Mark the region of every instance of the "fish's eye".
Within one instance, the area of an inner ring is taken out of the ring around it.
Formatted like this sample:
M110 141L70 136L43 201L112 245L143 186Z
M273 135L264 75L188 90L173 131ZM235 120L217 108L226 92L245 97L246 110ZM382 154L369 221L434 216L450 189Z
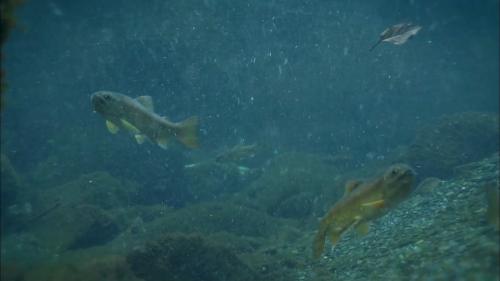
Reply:
M394 169L391 171L391 175L395 176L396 175L399 173L399 169Z
M108 95L104 95L104 99L106 100L110 100L110 96Z

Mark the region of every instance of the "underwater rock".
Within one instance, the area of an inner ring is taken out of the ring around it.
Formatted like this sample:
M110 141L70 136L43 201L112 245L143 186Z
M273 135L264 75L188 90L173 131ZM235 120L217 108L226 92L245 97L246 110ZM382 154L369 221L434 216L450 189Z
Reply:
M76 179L67 183L48 189L41 191L36 204L37 209L44 209L53 205L56 199L64 205L70 205L87 204L97 206L105 210L120 207L128 206L139 188L135 183L129 181L117 179L106 172L95 172L88 174L82 175Z
M113 239L119 234L120 230L118 223L114 220L112 216L105 211L97 207L89 205L82 205L75 208L75 212L73 214L73 221L77 223L77 228L66 249L72 250L91 247L104 244Z
M218 232L228 232L238 235L258 237L267 237L279 230L280 221L264 212L246 207L228 203L200 203L169 213L163 217L154 221L150 231L157 233L172 232L198 232L206 235Z
M238 198L243 203L265 211L269 214L275 216L281 216L289 218L301 218L310 214L313 212L310 201L314 201L314 196L322 194L329 194L324 198L327 200L332 200L328 197L339 198L342 194L342 190L333 188L335 185L335 181L340 180L339 176L340 172L334 167L325 163L323 158L315 155L302 153L288 153L279 155L271 161L268 167L264 169L262 176L250 184L244 191L244 195ZM297 206L293 207L293 205L302 200L303 206ZM292 211L296 207L304 209Z
M27 226L24 230L28 233L35 233L38 243L42 245L47 252L63 252L67 250L82 249L104 244L112 240L121 232L123 223L114 215L105 210L93 205L82 204L74 206L61 206L45 217Z
M453 169L455 166L478 160L483 158L498 150L499 142L499 118L497 114L473 112L464 112L441 117L436 124L431 124L423 127L417 130L415 138L407 153L404 157L407 162L415 167L420 177L450 177L453 173Z
M128 255L127 260L136 276L147 281L219 281L230 280L235 281L252 280L258 280L257 275L243 262L239 259L237 255L228 249L220 245L211 242L198 235L168 234L153 242L148 243L144 249L134 251Z
M315 196L312 192L302 192L301 193L291 196L284 200L280 202L272 212L273 215L285 218L301 218L306 217L310 214L312 209Z
M2 262L1 264L0 271L0 280L7 281L24 281L25 279L24 274L25 274L21 268L15 264Z
M45 262L34 265L21 267L17 269L17 275L12 275L20 278L17 279L4 279L7 281L65 281L69 280L74 281L100 281L104 280L111 281L141 281L141 279L136 278L126 262L124 257L113 255L102 256L91 258L80 258L67 260L63 262ZM8 274L16 273L15 271ZM2 276L3 278L3 269Z
M247 171L233 163L218 163L214 161L209 161L186 166L185 172L189 187L190 193L195 201L204 201L216 199L223 194L230 194L241 190L250 180L255 178L255 174L254 170L249 170Z

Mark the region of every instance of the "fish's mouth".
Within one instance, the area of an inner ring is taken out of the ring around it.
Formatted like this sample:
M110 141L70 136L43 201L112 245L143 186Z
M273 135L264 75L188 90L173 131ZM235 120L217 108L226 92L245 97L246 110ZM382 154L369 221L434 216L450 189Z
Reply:
M92 94L90 98L91 99L91 103L95 111L100 111L105 108L109 100L109 96L108 96L101 92L96 92Z
M398 177L398 179L403 180L412 180L416 177L416 173L413 169L409 168L401 172L401 173Z

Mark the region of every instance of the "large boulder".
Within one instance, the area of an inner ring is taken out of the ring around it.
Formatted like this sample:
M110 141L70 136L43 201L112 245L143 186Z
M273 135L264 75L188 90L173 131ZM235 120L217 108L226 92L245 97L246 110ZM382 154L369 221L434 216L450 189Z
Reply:
M420 177L448 177L452 175L454 167L479 160L489 155L498 150L499 144L499 118L498 114L473 112L465 112L450 115L446 115L438 119L437 122L422 127L417 130L415 138L406 155L405 160L415 167Z
M240 166L234 163L220 163L213 161L207 161L205 162L188 165L185 170L185 174L187 179L189 191L194 201L207 201L216 199L223 195L231 194L239 191L247 184L256 177L258 170Z
M244 190L243 194L238 196L237 201L241 202L246 205L262 210L273 216L291 218L303 218L311 215L320 204L312 204L319 200L332 201L339 197L343 192L342 188L338 188L342 183L343 178L339 170L334 166L325 163L324 158L312 154L296 153L287 153L276 156L264 170L262 176L253 182Z
M69 239L66 246L68 250L81 249L104 244L115 238L120 232L120 226L114 218L114 217L105 211L97 207L89 205L82 205L72 209L75 211L69 214L71 215L67 218L72 220L76 227L73 229L74 233Z
M247 207L230 203L217 203L202 203L194 205L166 214L165 216L154 221L149 225L150 231L157 233L174 232L196 232L203 233L207 235L219 232L226 232L238 235L256 237L268 237L277 232L282 224L281 221L269 215L264 212Z
M235 253L221 245L213 243L199 235L171 234L167 234L159 239L149 243L143 249L134 251L128 255L127 260L136 276L147 281L234 281L258 280L257 276Z
M134 200L138 190L140 189L138 185L130 181L119 179L112 176L109 173L100 171L82 175L75 179L66 183L47 189L39 191L34 202L34 209L43 210L53 205L56 200L64 205L72 205L85 204L97 206L105 210L127 206Z

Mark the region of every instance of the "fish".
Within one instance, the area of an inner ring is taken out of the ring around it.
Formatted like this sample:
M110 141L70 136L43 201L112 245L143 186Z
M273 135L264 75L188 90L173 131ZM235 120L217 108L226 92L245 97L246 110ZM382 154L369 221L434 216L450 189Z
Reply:
M198 130L198 116L192 116L180 122L173 122L166 118L159 115L154 112L153 99L149 96L140 96L135 99L120 93L108 91L97 91L91 95L91 102L93 109L105 119L106 127L112 134L116 134L120 129L124 129L132 134L139 145L148 140L159 145L162 149L167 149L173 138L177 140L185 146L192 149L199 147L197 134Z
M419 32L422 27L418 25L415 25L411 23L400 23L385 29L380 35L379 40L370 48L370 52L371 51L382 42L387 42L392 43L396 45L401 45L407 42L407 40L414 36Z
M340 239L342 234L353 227L359 234L364 235L368 233L369 229L369 223L375 219L383 215L393 208L399 203L408 197L412 190L416 174L410 166L401 163L392 165L388 168L383 175L370 181L366 182L359 180L351 180L346 183L344 195L330 210L322 219L313 243L313 258L318 259L321 255L325 246L325 240L327 235L334 246Z
M225 162L236 162L249 158L254 157L257 152L258 147L257 144L247 145L241 144L237 144L231 148L219 154L215 157L215 161L220 163Z

